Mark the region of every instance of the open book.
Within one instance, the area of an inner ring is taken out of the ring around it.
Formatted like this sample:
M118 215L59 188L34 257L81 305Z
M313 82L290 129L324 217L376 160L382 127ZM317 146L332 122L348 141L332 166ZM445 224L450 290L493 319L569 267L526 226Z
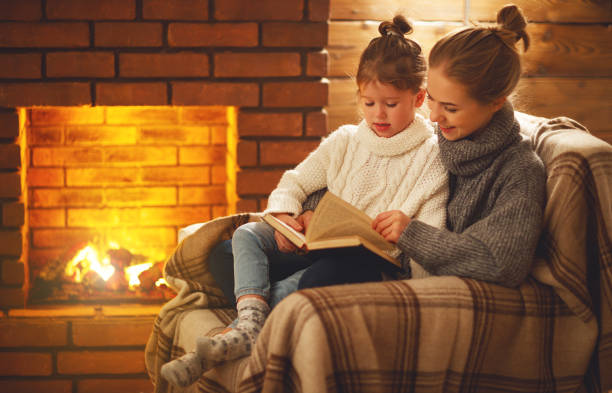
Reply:
M321 200L315 210L305 234L300 233L282 221L267 213L261 218L278 231L299 248L305 249L309 251L316 250L350 247L362 247L376 254L401 269L401 262L392 256L400 254L395 245L387 241L371 227L372 219L363 212L352 205L331 193L327 192Z

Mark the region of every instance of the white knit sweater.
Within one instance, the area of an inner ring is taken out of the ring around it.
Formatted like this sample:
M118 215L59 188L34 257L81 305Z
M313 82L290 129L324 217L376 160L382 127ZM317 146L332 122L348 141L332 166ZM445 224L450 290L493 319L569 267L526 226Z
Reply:
M436 137L430 124L421 116L417 114L415 120L403 131L390 138L378 137L363 120L359 125L345 125L332 133L294 169L285 171L276 189L269 196L266 212L276 213L285 212L295 216L302 212L302 204L308 195L326 186L331 192L357 207L373 218L380 213L391 210L400 210L405 214L436 227L444 227L446 218L446 206L448 195L448 175L439 158L439 151Z

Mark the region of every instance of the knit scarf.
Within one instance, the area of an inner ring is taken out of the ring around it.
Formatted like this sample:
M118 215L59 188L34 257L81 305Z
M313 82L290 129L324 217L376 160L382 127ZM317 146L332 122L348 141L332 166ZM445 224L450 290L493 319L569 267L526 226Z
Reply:
M436 125L441 159L444 165L454 176L471 176L481 172L488 168L501 152L511 145L517 143L521 140L519 123L515 120L513 106L507 101L503 107L494 114L490 122L480 130L466 138L456 141L448 141L443 135L438 125Z

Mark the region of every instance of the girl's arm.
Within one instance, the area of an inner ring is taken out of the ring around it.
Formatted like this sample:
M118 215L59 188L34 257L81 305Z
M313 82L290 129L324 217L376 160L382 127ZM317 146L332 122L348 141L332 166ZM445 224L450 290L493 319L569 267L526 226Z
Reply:
M394 210L382 212L375 217L372 222L372 228L382 235L389 242L396 243L412 220L418 220L437 228L444 228L446 223L446 206L448 198L448 187L447 176L445 172L441 172L437 178L439 180L426 196L426 197L416 213L411 217L400 210Z
M295 217L302 211L302 205L309 195L327 186L327 172L331 165L333 165L332 160L342 159L348 140L347 138L348 134L340 129L323 140L320 145L303 160L296 168L286 171L281 178L277 187L273 190L268 199L267 213L287 213Z

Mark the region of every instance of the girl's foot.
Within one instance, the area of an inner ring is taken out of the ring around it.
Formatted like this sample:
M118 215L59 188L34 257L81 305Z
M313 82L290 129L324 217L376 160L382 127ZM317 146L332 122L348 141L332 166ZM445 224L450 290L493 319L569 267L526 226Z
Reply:
M221 362L235 359L249 355L259 333L263 327L266 318L270 308L264 299L257 297L239 298L237 305L238 313L238 321L234 328L225 333L212 337L201 337L197 339L196 346L196 352L202 359L206 359L207 362L217 364Z
M249 355L259 333L263 326L270 308L263 298L250 296L238 299L238 321L235 327L226 332L213 337L199 337L196 342L196 351L186 354L163 365L161 369L161 375L170 383L179 387L186 387L194 383L201 377L202 373L225 361L232 360Z
M160 371L163 378L173 385L180 387L186 387L194 383L199 379L203 372L202 362L199 356L195 352L190 352L163 365Z

